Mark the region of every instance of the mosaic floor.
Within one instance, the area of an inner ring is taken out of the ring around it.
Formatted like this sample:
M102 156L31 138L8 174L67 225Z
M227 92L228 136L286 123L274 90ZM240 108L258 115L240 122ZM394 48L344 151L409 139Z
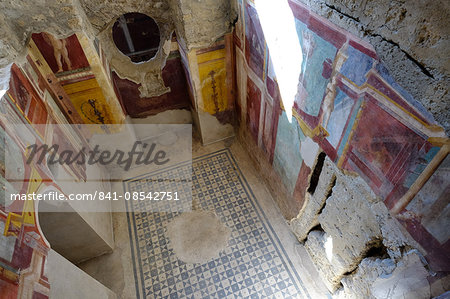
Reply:
M192 164L193 186L192 194L194 201L198 203L200 209L214 211L224 224L232 230L231 237L225 250L221 252L219 257L202 264L187 264L176 258L166 234L166 226L180 213L127 213L136 288L136 298L289 298L311 298L305 290L303 283L265 215L231 153L227 148L195 159ZM142 182L153 182L146 187L154 189L159 180L153 180L156 174L150 173L126 182L124 188L129 191L146 191Z

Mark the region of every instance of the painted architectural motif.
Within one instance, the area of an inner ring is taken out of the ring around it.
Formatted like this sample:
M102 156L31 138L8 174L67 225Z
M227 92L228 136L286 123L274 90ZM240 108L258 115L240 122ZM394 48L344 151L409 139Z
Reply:
M117 106L109 105L111 98L107 99L99 85L99 81L108 79L97 72L91 71L97 67L94 63L101 64L100 50L91 49L90 55L96 53L97 57L91 57L91 63L85 54L79 41L82 37L73 35L63 40L59 40L46 33L35 34L30 42L27 60L21 65L13 65L9 89L0 102L0 151L1 179L5 188L1 190L0 215L0 293L3 298L48 298L50 287L47 275L46 259L50 246L41 231L38 218L38 201L6 201L10 194L15 193L27 194L34 193L44 193L49 189L64 193L57 183L55 175L45 161L38 164L26 164L26 147L31 144L54 143L60 144L64 149L78 150L93 133L81 129L77 131L65 131L50 124L73 124L88 123L105 124L121 121L121 114L116 112ZM86 180L86 166L75 164L68 166L64 166L64 170L75 180ZM90 94L96 105L85 106ZM27 125L27 129L18 130L18 125Z
M241 120L256 143L266 154L268 160L296 202L290 203L290 207L300 211L308 178L312 167L305 156L309 151L318 154L316 144L342 169L360 175L391 210L407 196L415 198L396 215L416 241L424 247L427 253L426 258L436 271L450 271L450 260L445 253L450 251L449 234L444 228L448 217L448 148L449 140L430 114L391 78L374 51L373 47L312 13L304 6L293 0L289 2L295 21L297 33L303 56L303 62L293 109L294 120L288 120L281 103L276 78L253 1L247 0L239 4L239 17L245 19L237 24L236 32L245 32L245 36L235 34L237 57L243 59L238 65L240 98ZM434 173L430 169L429 164L440 165ZM419 191L411 195L410 189Z
M15 202L11 204L5 199L12 193L28 193L39 192L49 181L48 172L40 166L25 164L25 147L29 144L37 142L45 138L46 133L42 126L30 127L30 132L14 132L15 125L29 124L37 120L27 116L33 116L32 110L39 100L39 108L44 111L36 115L46 115L38 118L39 124L45 124L49 119L45 105L40 98L36 97L36 93L20 68L13 66L15 80L10 80L10 90L2 99L0 104L1 116L0 122L2 134L2 178L5 188L2 192L2 202L0 206L0 226L2 230L0 237L1 250L0 263L0 292L10 298L28 298L41 296L47 299L49 292L49 284L45 272L45 261L49 246L38 227L36 215L36 202ZM8 182L8 177L13 177L18 179ZM15 90L16 86L25 87L19 91Z

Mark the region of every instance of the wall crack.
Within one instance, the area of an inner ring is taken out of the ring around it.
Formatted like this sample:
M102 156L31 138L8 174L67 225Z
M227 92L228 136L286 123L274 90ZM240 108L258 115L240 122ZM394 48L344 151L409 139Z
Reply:
M353 20L358 23L360 23L360 19L358 17L354 17L350 15L343 12L334 6L326 3L324 3L325 5L326 6L331 9L335 11L341 15Z
M405 50L401 48L399 44L389 39L387 39L381 35L377 33L375 33L371 30L366 28L365 24L361 23L360 19L344 12L339 9L333 5L324 2L324 5L330 9L336 12L342 16L352 20L362 26L363 32L367 35L374 37L380 37L384 41L395 47L397 47L401 52L405 54L406 58L416 65L426 76L430 78L435 79L433 75L426 67Z
M372 33L371 30L365 30L365 32L369 35L373 37L378 37L382 39L384 41L399 49L402 53L404 53L406 57L418 67L422 72L423 73L430 78L435 79L431 72L427 70L427 68L410 54L406 51L401 48L399 44L391 40L385 38L381 35L376 33Z

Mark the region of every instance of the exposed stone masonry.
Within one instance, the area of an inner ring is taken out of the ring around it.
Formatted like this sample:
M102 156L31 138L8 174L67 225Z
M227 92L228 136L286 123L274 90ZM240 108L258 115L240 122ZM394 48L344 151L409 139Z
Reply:
M407 295L414 291L419 292L426 297L430 295L430 286L426 279L429 274L420 251L411 249L418 246L412 239L407 238L398 222L391 217L386 207L361 178L346 174L339 170L327 156L321 171L316 191L313 195L307 192L305 205L297 217L290 221L291 229L301 243L303 241L327 288L341 298L373 298L381 296L390 291L398 295ZM406 280L400 279L403 274L408 277L417 284L408 284Z

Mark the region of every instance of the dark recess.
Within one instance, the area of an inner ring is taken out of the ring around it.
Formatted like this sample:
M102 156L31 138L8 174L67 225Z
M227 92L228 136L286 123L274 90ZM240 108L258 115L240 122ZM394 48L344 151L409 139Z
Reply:
M311 177L309 186L307 191L312 195L313 195L318 184L318 182L323 166L326 155L323 151L319 155L315 166Z
M132 62L136 63L148 61L155 56L158 51L160 42L160 32L157 23L150 17L141 13L126 13L117 19L113 26L112 31L113 40L119 51L130 58Z

